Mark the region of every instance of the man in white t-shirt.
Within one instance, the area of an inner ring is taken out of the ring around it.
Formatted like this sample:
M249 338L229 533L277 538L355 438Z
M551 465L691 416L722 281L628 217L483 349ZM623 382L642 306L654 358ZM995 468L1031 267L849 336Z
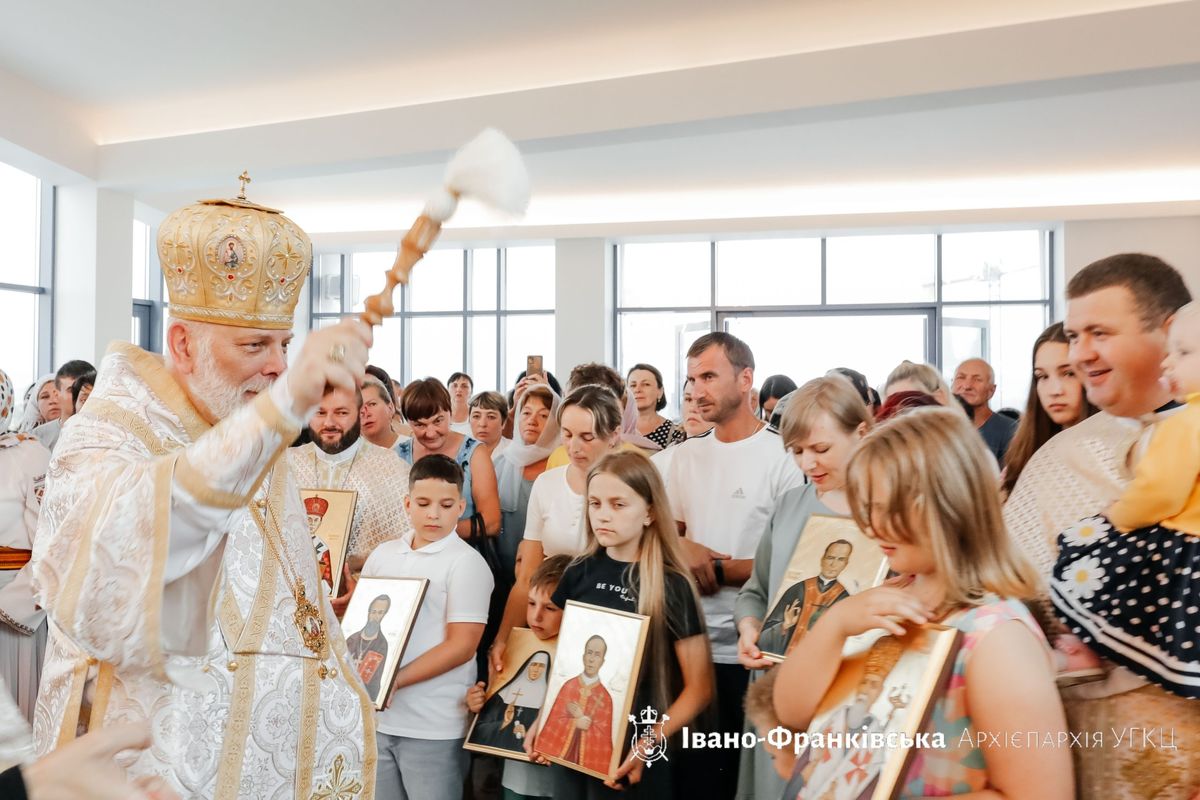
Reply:
M757 545L778 497L804 480L776 430L757 418L747 400L753 388L754 358L748 346L735 336L717 331L697 339L688 352L687 376L700 417L715 426L712 430L675 446L666 483L675 518L682 534L685 553L700 588L712 649L716 679L716 731L739 734L743 728L742 703L749 675L737 662L737 633L733 619L733 606L739 588L749 578ZM691 769L680 770L704 795L733 798L737 785L738 752L732 749L711 751Z

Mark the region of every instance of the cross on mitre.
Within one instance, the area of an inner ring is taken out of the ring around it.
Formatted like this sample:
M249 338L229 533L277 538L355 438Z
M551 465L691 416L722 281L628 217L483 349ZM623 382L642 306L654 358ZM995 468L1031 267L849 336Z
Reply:
M237 179L241 182L241 186L238 198L244 200L246 199L246 184L247 184L253 181L245 169Z

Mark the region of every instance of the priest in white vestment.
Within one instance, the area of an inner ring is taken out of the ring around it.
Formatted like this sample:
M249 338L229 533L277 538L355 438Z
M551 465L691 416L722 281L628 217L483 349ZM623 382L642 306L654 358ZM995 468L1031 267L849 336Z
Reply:
M345 559L352 571L360 569L370 552L384 542L405 537L413 531L404 505L408 492L409 465L392 450L375 445L361 435L360 417L362 404L362 392L331 388L323 398L309 424L310 442L301 447L290 448L288 454L293 476L301 490L316 489L351 491L357 493Z
M1056 562L1058 535L1082 519L1100 513L1121 495L1131 478L1131 464L1147 441L1150 427L1175 410L1168 389L1159 383L1160 365L1166 353L1166 326L1172 311L1190 300L1180 275L1159 259L1142 254L1118 254L1086 266L1068 284L1066 326L1072 363L1091 400L1102 411L1055 435L1030 458L1003 510L1008 530L1026 555L1048 579ZM1072 732L1078 797L1082 800L1191 800L1200 795L1200 704L1172 694L1120 667L1110 670L1105 680L1062 689L1064 706ZM1055 617L1047 593L1030 604L1051 638L1066 629ZM1168 744L1123 732L1144 728L1172 739ZM1104 746L1093 746L1097 735L1104 738Z
M166 359L120 342L110 347L85 410L64 430L51 463L32 563L36 590L50 620L50 637L35 721L36 746L41 754L85 731L125 721L149 720L154 744L124 763L134 776L160 775L182 798L371 798L376 759L372 704L346 658L344 639L321 588L303 507L284 455L329 385L355 387L363 374L371 333L356 320L311 333L286 375L293 310L313 258L308 237L285 216L240 199L204 202L176 211L159 226L158 250L170 297Z

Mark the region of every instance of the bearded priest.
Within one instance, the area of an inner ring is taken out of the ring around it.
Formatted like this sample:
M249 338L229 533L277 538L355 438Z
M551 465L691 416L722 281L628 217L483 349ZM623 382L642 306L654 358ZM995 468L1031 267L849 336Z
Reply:
M51 624L35 729L40 754L84 731L124 721L149 720L154 745L123 763L132 775L158 775L184 798L372 798L376 757L372 705L347 658L343 637L320 585L303 505L283 455L330 386L355 391L363 375L372 333L354 319L310 334L290 370L286 359L294 308L312 261L311 243L303 231L279 212L248 202L243 194L235 200L203 201L170 214L159 228L157 247L170 298L165 359L120 342L110 347L85 410L63 432L52 461L33 556L34 583Z

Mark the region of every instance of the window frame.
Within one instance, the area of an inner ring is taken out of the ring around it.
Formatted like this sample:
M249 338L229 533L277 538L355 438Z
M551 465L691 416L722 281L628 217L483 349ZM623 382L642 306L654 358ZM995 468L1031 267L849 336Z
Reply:
M54 232L56 188L37 176L27 172L37 181L37 200L37 281L36 285L0 282L0 291L36 296L38 322L36 333L35 377L52 372L55 357L53 336L55 308L54 295ZM15 392L23 391L24 387L13 386Z
M162 353L164 344L164 322L167 302L164 293L164 282L158 257L156 243L156 225L134 217L134 221L146 226L146 261L145 266L148 298L132 298L132 317L139 317L142 321L140 341L133 343L149 352Z
M459 251L462 255L462 305L460 310L411 311L410 287L406 284L398 285L393 298L395 311L390 317L402 320L399 373L392 376L405 385L415 378L424 377L411 374L413 337L412 321L418 319L460 317L462 329L462 366L457 368L465 372L477 354L473 350L471 327L474 320L494 317L496 346L493 354L499 391L513 383L516 376L505 374L506 320L513 317L554 315L557 309L509 309L507 303L508 247L479 247L461 246L434 249ZM315 268L309 274L309 329L314 331L323 320L336 320L359 313L353 310L353 274L351 260L355 253L382 252L379 248L364 246L314 253L314 261L322 257L337 256L339 260L341 294L339 311L316 311L318 299ZM496 253L495 308L474 310L472 293L476 253ZM546 243L529 243L536 247ZM448 375L439 377L445 381Z
M621 306L620 301L624 267L624 246L640 244L640 240L614 242L610 245L614 268L612 272L613 309L611 343L615 360L621 353L621 315L628 313L709 313L710 331L724 330L725 320L731 316L811 316L855 314L884 316L900 313L928 313L932 324L927 331L925 360L944 374L943 353L943 332L947 315L952 319L955 307L1040 306L1044 311L1044 320L1053 318L1056 297L1055 228L1031 225L974 227L959 229L910 229L888 230L887 234L924 234L935 236L935 291L933 300L907 303L829 303L828 298L828 240L842 236L871 235L848 231L833 235L821 235L820 304L728 306L717 303L717 243L737 237L710 236L699 240L709 242L710 303L705 306ZM1040 235L1041 265L1044 271L1045 296L1037 299L1002 300L944 300L942 237L948 234L1036 230ZM790 232L757 238L817 238L802 232ZM668 387L668 391L678 393L682 386L682 379L679 386ZM674 241L697 241L697 238L680 238ZM985 345L984 359L990 357Z

